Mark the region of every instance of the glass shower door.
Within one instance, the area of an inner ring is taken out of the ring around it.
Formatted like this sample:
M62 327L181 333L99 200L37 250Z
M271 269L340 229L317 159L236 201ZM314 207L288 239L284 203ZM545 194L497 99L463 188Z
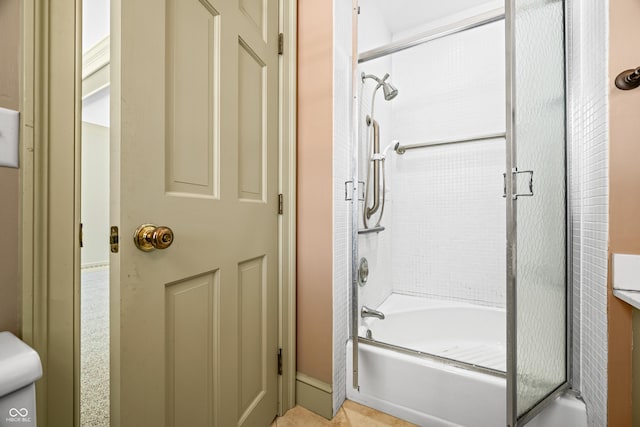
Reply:
M507 296L508 336L507 401L507 423L512 427L523 425L537 414L567 383L567 348L566 197L564 27L564 2L560 0L506 0L507 35L507 95L508 113L507 128L508 144L506 186L511 203L507 203L508 233L507 268L508 287Z

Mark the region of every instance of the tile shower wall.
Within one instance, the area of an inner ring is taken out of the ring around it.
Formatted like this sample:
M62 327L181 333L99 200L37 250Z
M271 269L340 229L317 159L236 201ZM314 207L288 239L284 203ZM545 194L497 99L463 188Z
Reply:
M505 139L499 138L493 140L425 148L398 155L392 152L388 160L390 211L393 292L467 301L478 304L505 307L505 254L506 240L505 200L503 196L503 173L505 169ZM392 78L399 91L398 97L392 101L392 139L407 144L446 139L456 139L505 132L504 25L502 21L440 39L393 55Z
M333 92L333 198L334 202L333 213L333 362L333 413L336 414L346 397L346 360L345 347L349 331L349 300L351 248L350 239L350 204L344 200L344 182L349 179L351 162L350 143L351 57L351 6L349 2L335 0L334 5L334 42L333 55L334 61Z
M392 259L391 236L393 232L391 202L388 195L381 224L386 228L382 233L360 234L358 240L359 257L368 259L369 276L365 286L360 288L359 297L359 306L377 307L392 293ZM389 43L392 39L392 35L386 25L385 18L379 10L366 2L361 3L362 10L359 17L358 36L359 48L361 52ZM372 97L376 84L373 79L367 79L363 82L358 79L359 117L358 157L359 161L359 180L364 181L367 174L370 148L371 128L366 126L366 117L371 115ZM380 88L376 94L374 117L380 127L381 150L391 141L391 111L394 101L385 101ZM388 56L359 65L359 73L372 74L381 78L387 73L392 74L392 57ZM371 220L370 227L374 226L379 218L377 213ZM359 202L359 211L362 217L364 202ZM364 229L364 222L360 218L359 228ZM395 79L391 74L390 81ZM372 204L371 198L368 205Z
M572 273L573 294L573 388L579 390L587 406L589 427L607 425L607 272L608 206L608 2L581 2L574 0L567 2L567 65L569 78L567 88L569 96L568 113L569 168L571 203L571 227L573 247Z
M393 292L470 301L486 305L504 306L504 202L501 198L504 166L504 139L474 145L470 144L418 153L402 164L393 151L388 151L386 163L386 202L382 222L385 232L359 235L359 255L369 260L369 281L359 293L359 304L377 307ZM504 131L504 50L503 25L498 23L361 64L358 71L382 77L386 73L391 73L390 82L400 87L400 95L390 102L385 101L380 89L376 96L375 117L380 125L382 151L400 137L407 141L462 137ZM424 24L419 28L403 28L397 33L392 33L375 3L362 0L358 31L359 50L363 52L415 33L448 24L500 6L499 2L490 2L455 15ZM368 78L361 86L359 119L359 172L361 181L367 173L369 143L365 121L371 113L371 97L376 84ZM427 181L417 175L428 169L435 180ZM464 219L465 211L481 212L470 221ZM432 153L448 153L433 163ZM442 195L436 203L427 191ZM470 266L462 272L456 262ZM411 227L407 225L414 213L416 217ZM459 215L452 220L451 212ZM369 226L375 225L376 215Z

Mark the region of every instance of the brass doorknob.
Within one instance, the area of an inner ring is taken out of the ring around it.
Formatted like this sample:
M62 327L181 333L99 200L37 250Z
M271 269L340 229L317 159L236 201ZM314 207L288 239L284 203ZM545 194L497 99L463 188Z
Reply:
M166 249L171 245L174 239L173 231L169 227L163 226L158 226L154 224L143 224L137 228L134 234L134 242L137 248L145 252L151 251L155 249Z

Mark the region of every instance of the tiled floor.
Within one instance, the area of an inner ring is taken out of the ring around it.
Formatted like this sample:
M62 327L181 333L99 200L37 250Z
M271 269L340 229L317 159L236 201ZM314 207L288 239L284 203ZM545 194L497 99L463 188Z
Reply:
M352 427L415 427L415 425L368 407L347 400L340 409L337 415L330 421L304 408L297 406L288 411L283 417L279 417L272 423L271 427L322 427L329 426Z

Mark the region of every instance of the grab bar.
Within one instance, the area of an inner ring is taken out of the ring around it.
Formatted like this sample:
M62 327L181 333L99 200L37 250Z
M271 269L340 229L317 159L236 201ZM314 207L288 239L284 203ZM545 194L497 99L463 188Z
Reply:
M503 133L496 133L484 135L481 136L454 140L440 140L408 145L402 145L398 142L394 148L397 154L401 155L405 153L406 151L421 148L435 146L463 143L480 141L506 137L506 133L502 132Z
M380 205L379 183L380 173L380 163L381 159L375 157L380 153L379 130L379 123L375 120L371 120L373 128L373 153L372 157L373 165L373 204L370 209L367 205L366 208L366 216L368 220L379 209Z

